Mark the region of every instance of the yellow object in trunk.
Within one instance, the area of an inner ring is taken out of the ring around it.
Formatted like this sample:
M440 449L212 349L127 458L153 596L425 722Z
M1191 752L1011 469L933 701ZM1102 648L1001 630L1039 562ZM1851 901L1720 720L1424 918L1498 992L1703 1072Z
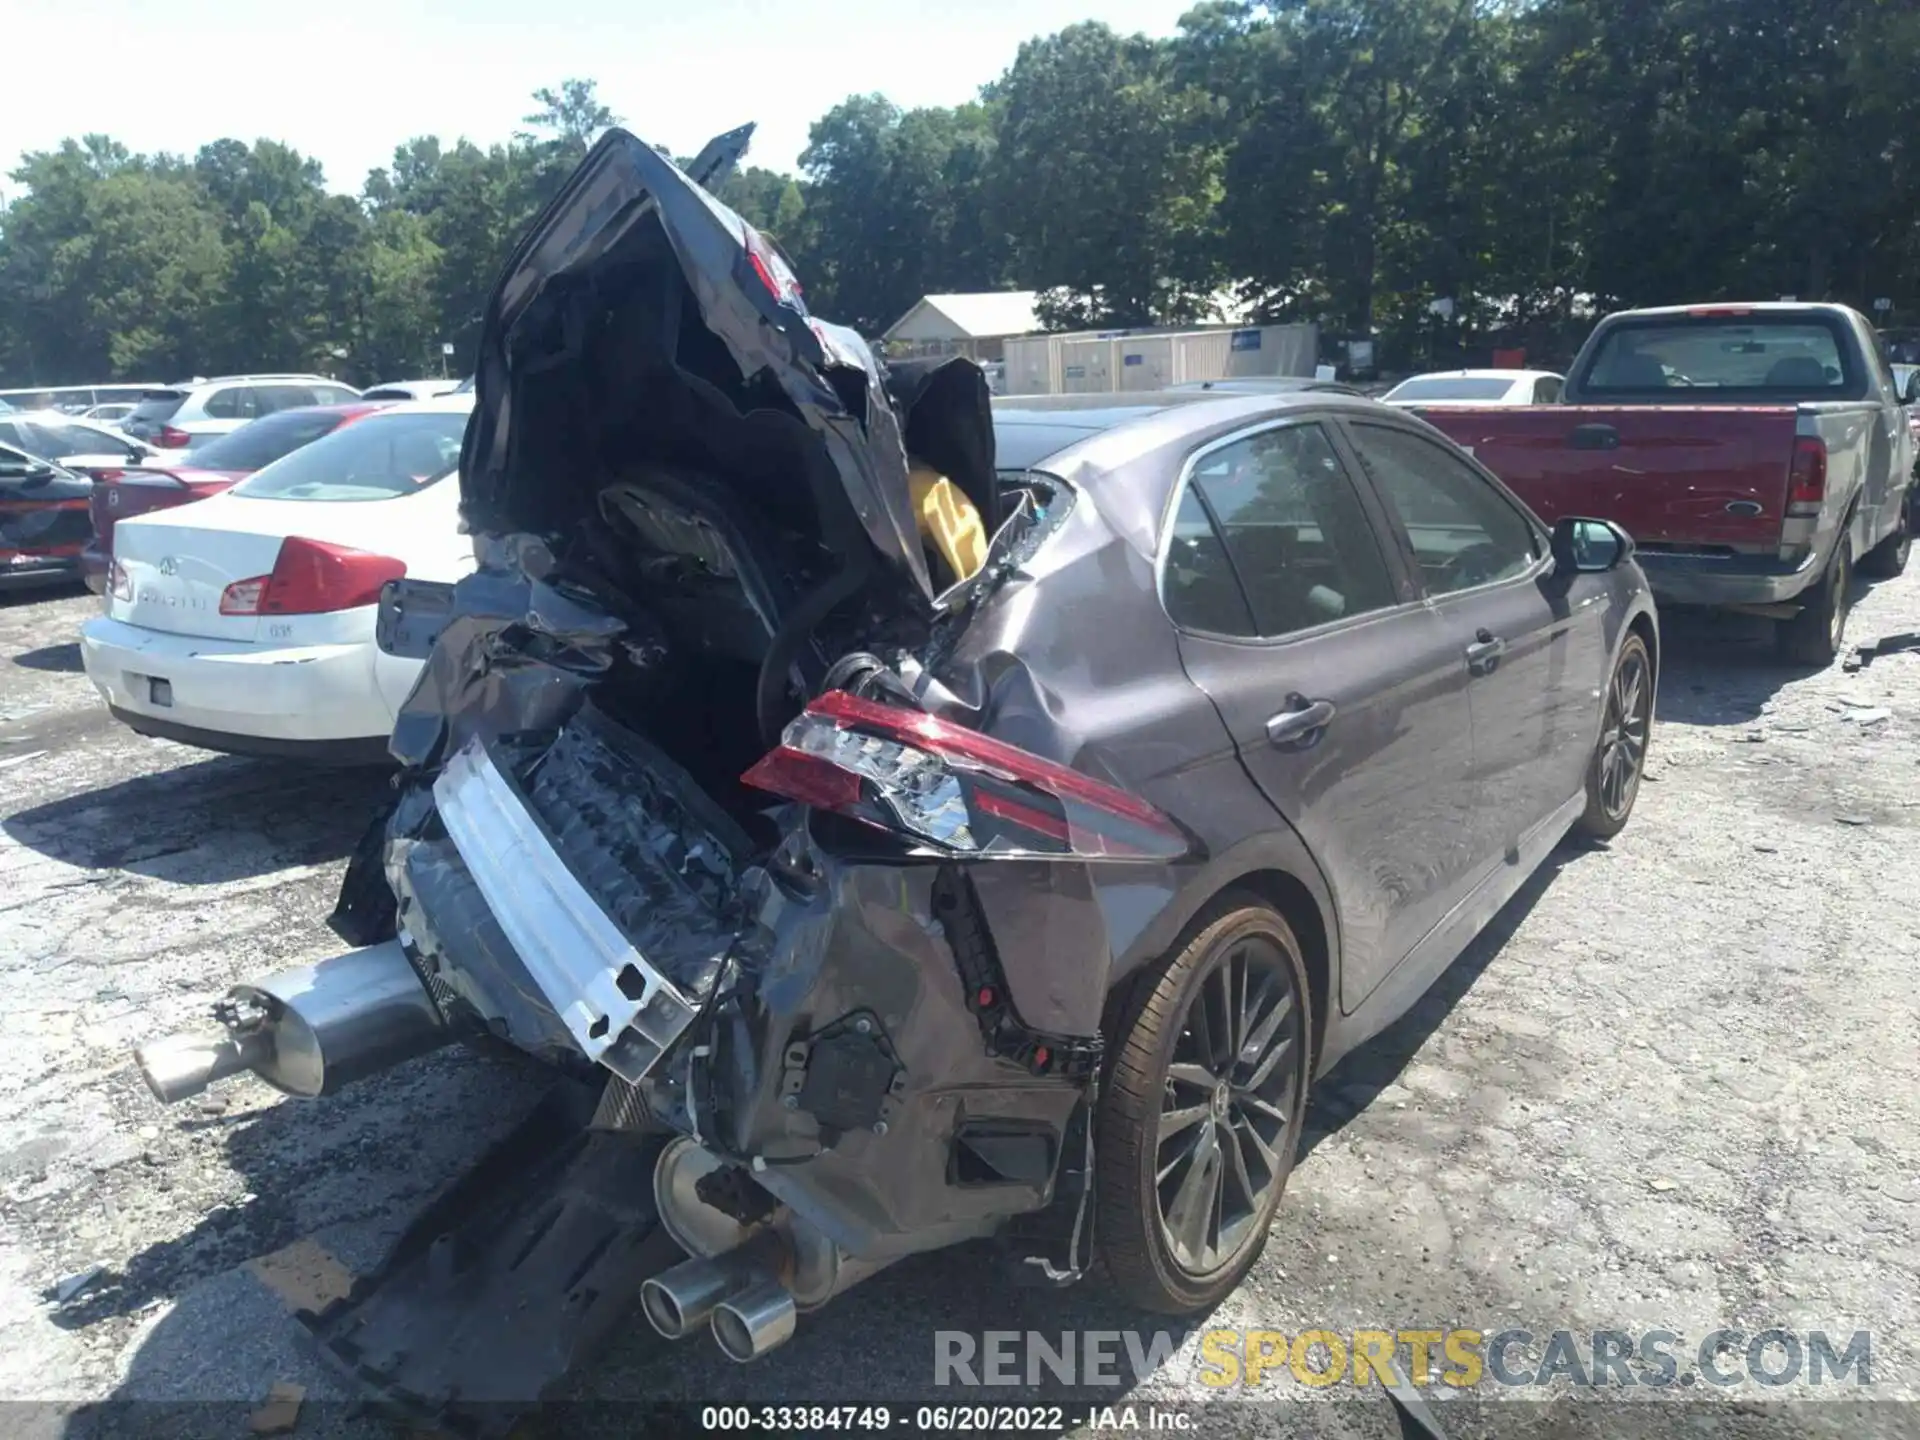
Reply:
M915 465L909 471L912 499L919 528L925 540L933 545L951 570L956 582L973 577L985 563L989 538L977 507L952 481L925 466Z

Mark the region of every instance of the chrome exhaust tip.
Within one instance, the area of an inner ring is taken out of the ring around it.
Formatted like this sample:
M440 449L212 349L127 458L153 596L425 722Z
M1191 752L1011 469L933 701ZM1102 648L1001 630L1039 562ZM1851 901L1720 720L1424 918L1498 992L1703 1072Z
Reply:
M446 1044L452 1036L398 940L347 952L232 988L221 1008L227 1031L176 1035L137 1048L134 1056L153 1095L167 1105L200 1093L213 1083L247 1069L289 1095L308 1099L332 1094L349 1083Z
M211 1032L200 1034L178 1034L135 1049L136 1062L151 1093L164 1104L174 1104L201 1094L213 1083L254 1067L266 1054L265 1036L256 1033L239 1036L228 1033Z
M793 1296L786 1286L771 1277L765 1277L716 1306L711 1316L711 1331L722 1352L739 1364L756 1360L791 1339L797 1327L797 1307Z
M642 1311L658 1333L668 1340L682 1339L708 1322L722 1303L766 1278L753 1257L734 1250L712 1258L696 1256L642 1282L641 1297Z

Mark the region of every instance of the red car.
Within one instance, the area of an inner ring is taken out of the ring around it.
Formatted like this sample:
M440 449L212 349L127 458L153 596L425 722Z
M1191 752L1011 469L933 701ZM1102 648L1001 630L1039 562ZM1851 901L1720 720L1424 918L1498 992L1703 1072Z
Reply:
M351 403L285 410L263 418L194 449L178 465L151 465L99 474L90 499L93 538L80 555L81 570L88 587L96 593L104 593L112 557L111 543L114 524L120 519L189 503L224 491L257 470L346 425L386 407L384 403Z

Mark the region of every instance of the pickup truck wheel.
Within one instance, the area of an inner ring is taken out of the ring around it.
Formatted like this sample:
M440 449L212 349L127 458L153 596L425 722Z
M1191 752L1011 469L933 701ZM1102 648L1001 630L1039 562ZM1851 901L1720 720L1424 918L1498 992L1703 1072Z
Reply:
M1841 651L1849 609L1853 567L1850 540L1842 535L1824 576L1809 595L1796 617L1776 624L1776 646L1781 657L1792 664L1824 667L1831 664Z
M1859 573L1867 578L1881 580L1896 578L1904 571L1910 554L1912 535L1912 504L1902 503L1896 530L1859 560Z
M1298 942L1280 914L1248 897L1218 907L1136 992L1101 1102L1096 1150L1096 1234L1109 1276L1128 1301L1150 1311L1185 1315L1215 1306L1240 1282L1259 1256L1297 1153L1309 1082L1311 1038L1310 996Z
M1654 694L1654 677L1646 645L1638 634L1629 634L1623 643L1606 692L1600 735L1587 771L1585 809L1573 828L1590 839L1609 840L1625 828L1635 803L1650 739Z

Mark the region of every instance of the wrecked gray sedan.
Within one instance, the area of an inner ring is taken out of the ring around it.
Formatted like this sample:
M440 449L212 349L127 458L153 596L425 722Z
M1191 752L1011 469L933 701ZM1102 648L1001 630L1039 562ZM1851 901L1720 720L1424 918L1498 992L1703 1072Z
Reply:
M460 482L482 565L455 587L396 582L381 604L382 647L428 661L393 735L398 797L351 865L334 925L359 950L233 991L216 1032L147 1047L144 1073L166 1100L248 1068L294 1095L321 1095L450 1039L525 1052L557 1072L550 1099L410 1230L382 1271L310 1323L328 1352L384 1397L422 1415L538 1395L635 1306L668 1338L704 1331L743 1362L784 1342L802 1315L903 1256L989 1236L1034 1284L1071 1283L1098 1258L1128 1301L1179 1314L1219 1302L1257 1258L1294 1160L1310 1080L1409 1006L1570 828L1608 836L1627 822L1648 743L1658 631L1627 537L1601 522L1566 520L1551 535L1491 477L1415 419L1336 393L1134 395L991 403L970 362L883 367L858 336L812 318L779 252L705 191L745 142L724 136L685 171L618 130L601 142L517 250L486 314Z

